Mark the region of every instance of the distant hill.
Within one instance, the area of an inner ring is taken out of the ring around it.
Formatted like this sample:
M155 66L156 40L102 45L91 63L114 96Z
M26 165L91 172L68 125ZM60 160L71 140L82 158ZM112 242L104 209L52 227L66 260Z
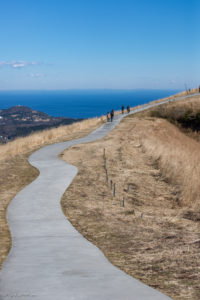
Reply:
M80 121L80 119L74 119L63 117L53 117L43 112L37 111L25 106L14 106L8 109L0 109L0 143L4 143L17 137L21 136L25 136L35 131L55 127L62 125L72 124L74 122Z

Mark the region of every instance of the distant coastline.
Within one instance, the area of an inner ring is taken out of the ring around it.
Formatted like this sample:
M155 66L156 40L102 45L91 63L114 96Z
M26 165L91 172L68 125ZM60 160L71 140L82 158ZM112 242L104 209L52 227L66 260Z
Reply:
M26 136L33 132L56 127L63 125L68 125L78 121L80 121L80 119L67 118L63 117L53 117L43 112L31 109L30 107L18 105L19 106L13 106L7 109L0 109L0 144L13 140L17 137Z

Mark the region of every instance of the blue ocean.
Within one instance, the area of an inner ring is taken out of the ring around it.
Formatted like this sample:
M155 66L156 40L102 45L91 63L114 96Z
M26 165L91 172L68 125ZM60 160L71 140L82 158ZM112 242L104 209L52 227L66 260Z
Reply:
M89 118L104 115L112 109L116 110L120 110L122 105L126 106L129 105L132 107L175 94L179 90L67 90L63 91L0 91L0 109L5 109L17 105L24 105L36 110L44 112L52 116L75 118Z

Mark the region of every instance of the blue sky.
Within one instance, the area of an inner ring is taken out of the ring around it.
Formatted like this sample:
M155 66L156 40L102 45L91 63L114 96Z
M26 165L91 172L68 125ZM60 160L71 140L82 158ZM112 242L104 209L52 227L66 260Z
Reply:
M199 57L200 43L199 33L200 23L200 0L79 0L0 0L0 90L32 89L135 89L139 88L164 89L184 89L185 84L191 88L200 84L200 61Z

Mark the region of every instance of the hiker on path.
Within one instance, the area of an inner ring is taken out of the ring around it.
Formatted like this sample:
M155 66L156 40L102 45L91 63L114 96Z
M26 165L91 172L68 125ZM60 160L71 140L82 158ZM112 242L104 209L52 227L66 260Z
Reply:
M122 114L124 114L124 106L123 104L121 108Z
M130 113L130 105L128 105L127 108L127 113Z
M111 113L107 112L107 122L110 122L111 117L110 119L110 114Z
M112 109L110 114L111 116L111 123L113 121L114 115L114 110Z

